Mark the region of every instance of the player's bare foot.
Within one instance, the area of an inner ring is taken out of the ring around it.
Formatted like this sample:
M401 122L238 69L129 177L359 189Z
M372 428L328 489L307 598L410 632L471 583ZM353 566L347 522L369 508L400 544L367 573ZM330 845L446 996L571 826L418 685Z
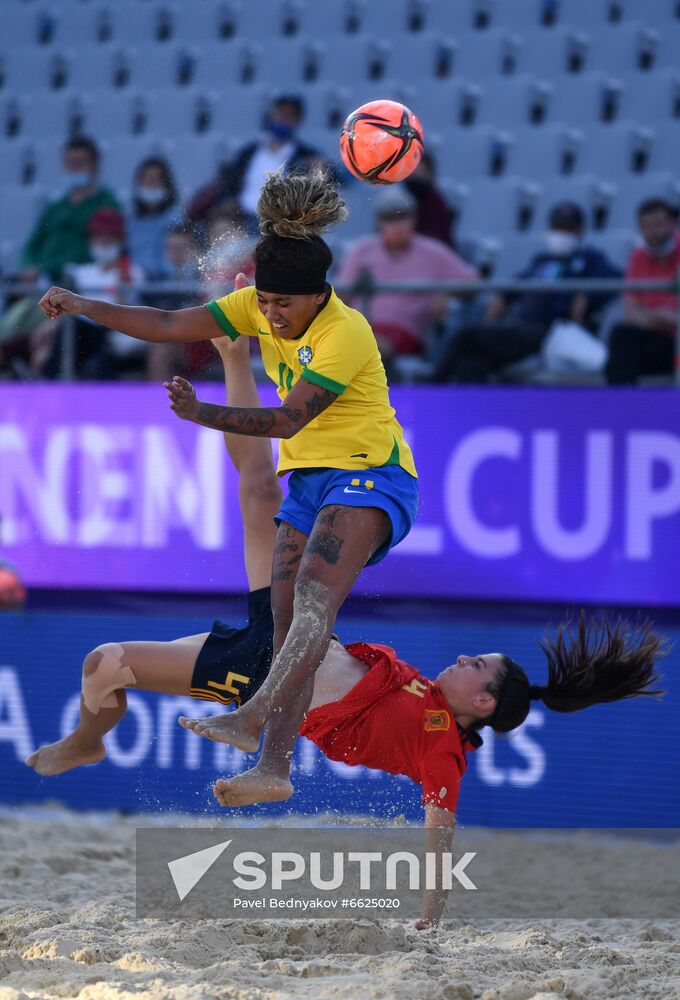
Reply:
M69 736L57 742L40 747L24 762L42 776L54 776L84 765L98 763L106 756L106 750L104 744L100 743L86 747Z
M260 742L261 727L252 724L241 712L237 711L218 715L195 719L188 719L181 715L178 720L180 725L199 735L215 741L232 745L245 752L256 752Z
M219 804L223 806L236 807L263 802L283 801L291 797L293 793L293 786L287 777L267 771L259 765L232 778L218 780L214 786L214 794Z

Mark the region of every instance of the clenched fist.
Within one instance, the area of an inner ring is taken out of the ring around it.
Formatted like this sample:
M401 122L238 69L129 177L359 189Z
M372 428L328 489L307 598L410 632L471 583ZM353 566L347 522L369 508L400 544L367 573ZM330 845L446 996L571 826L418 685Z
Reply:
M178 376L174 376L172 381L162 383L168 392L171 403L171 409L182 419L195 421L198 414L199 403L192 385L186 380Z
M53 285L43 296L39 303L39 307L48 318L55 319L62 315L74 315L83 314L85 301L83 297L66 289Z

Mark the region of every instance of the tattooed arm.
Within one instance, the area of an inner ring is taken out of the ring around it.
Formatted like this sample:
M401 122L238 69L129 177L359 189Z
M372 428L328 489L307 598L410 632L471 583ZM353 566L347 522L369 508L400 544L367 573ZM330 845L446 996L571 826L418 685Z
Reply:
M237 407L223 406L199 401L191 384L176 375L171 382L164 383L171 401L171 408L180 418L192 421L201 425L229 433L272 438L291 438L326 409L337 399L337 395L302 379L296 384L281 407Z

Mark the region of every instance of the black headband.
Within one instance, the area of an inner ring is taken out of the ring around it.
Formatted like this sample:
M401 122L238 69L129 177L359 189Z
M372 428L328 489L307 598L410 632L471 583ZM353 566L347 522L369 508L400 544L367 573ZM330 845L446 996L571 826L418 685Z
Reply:
M494 729L500 732L507 732L516 728L523 723L529 713L531 701L542 699L546 691L545 687L529 684L521 667L510 659L498 694L496 708L487 721Z
M301 274L300 268L287 266L285 261L274 264L269 262L256 264L255 278L255 286L258 291L282 295L307 295L324 293L326 289L326 279L327 269L321 264L309 264Z

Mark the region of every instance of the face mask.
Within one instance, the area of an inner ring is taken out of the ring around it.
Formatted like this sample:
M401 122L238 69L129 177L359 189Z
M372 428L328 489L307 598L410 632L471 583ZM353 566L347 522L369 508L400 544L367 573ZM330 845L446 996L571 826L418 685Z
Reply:
M265 127L270 136L282 142L288 142L292 140L295 134L295 129L291 126L275 121L268 121Z
M166 199L168 194L167 189L163 188L136 187L135 195L144 204L148 206L156 206L160 204Z
M102 264L113 263L120 257L121 249L121 245L90 244L90 253L93 259L98 263Z
M653 257L662 257L670 255L675 248L676 242L676 236L674 234L660 244L654 245L649 244L646 240L642 240L642 245Z
M579 237L574 234L557 230L549 230L546 235L545 242L547 251L552 255L560 257L566 257L575 251L579 245Z
M68 172L64 173L64 187L69 192L89 186L93 179L93 173L84 171L79 172Z

